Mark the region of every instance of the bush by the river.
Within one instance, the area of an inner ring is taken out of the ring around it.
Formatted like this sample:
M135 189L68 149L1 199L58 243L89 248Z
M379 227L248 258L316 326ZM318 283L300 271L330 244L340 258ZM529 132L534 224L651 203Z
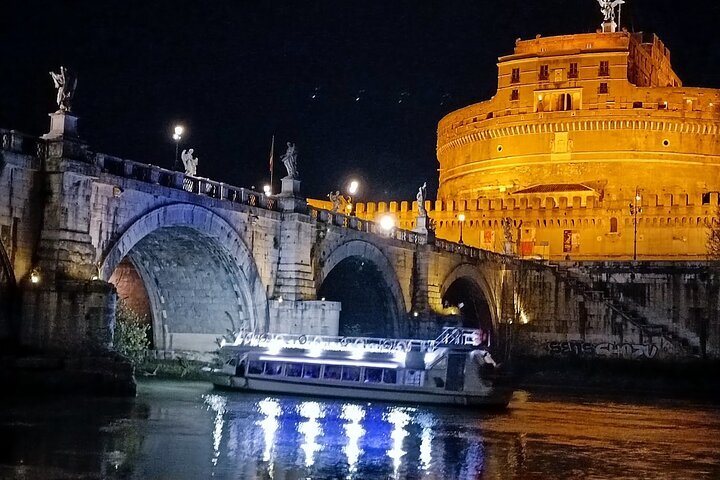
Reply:
M150 326L143 317L136 313L123 301L119 300L117 305L114 335L114 340L115 348L119 353L128 358L135 367L139 365L144 361L147 350L150 348L150 341L148 337Z

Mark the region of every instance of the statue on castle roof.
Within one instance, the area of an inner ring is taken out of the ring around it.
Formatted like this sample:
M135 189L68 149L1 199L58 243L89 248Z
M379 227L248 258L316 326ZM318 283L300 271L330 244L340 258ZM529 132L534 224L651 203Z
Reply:
M418 213L420 217L427 217L427 212L425 208L426 192L426 181L421 187L420 187L416 196L418 207Z
M621 5L625 3L625 0L598 0L602 13L604 17L604 22L615 22L615 9Z
M295 144L287 141L287 149L285 153L281 158L286 169L288 173L287 177L294 179L299 179L299 174L297 168L297 153Z
M73 74L64 66L60 66L60 73L49 72L53 80L57 93L56 101L61 112L71 112L71 101L74 96L77 85L77 77Z

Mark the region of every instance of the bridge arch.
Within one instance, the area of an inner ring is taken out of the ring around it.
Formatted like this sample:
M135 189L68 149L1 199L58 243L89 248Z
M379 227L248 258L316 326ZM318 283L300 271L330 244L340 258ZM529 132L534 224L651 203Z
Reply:
M146 302L152 327L154 348L164 350L191 350L210 351L216 349L214 339L227 331L244 328L262 331L267 329L267 297L251 252L235 229L223 218L201 206L186 204L173 204L155 209L132 223L105 254L100 269L100 278L115 283L122 299L123 293L140 305Z
M443 305L456 306L463 303L461 311L463 315L463 326L474 328L480 328L496 332L500 314L499 296L495 294L488 281L476 265L464 263L454 268L446 277L441 287L440 294Z
M385 254L376 246L368 241L354 239L341 244L333 249L321 260L316 282L318 297L343 303L340 319L339 335L397 336L401 334L404 319L407 311L404 295L393 266Z

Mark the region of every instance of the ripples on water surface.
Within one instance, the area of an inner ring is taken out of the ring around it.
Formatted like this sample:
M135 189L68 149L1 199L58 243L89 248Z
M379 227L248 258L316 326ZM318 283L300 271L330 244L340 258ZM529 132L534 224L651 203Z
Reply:
M518 391L506 413L492 414L457 408L413 407L214 391L205 384L158 382L141 383L137 400L88 399L4 401L0 413L0 478L130 478L134 479L229 478L317 479L322 478L421 478L434 479L495 478L582 478L633 479L637 478L720 479L720 411L715 406L685 401L594 401L591 396L531 395Z

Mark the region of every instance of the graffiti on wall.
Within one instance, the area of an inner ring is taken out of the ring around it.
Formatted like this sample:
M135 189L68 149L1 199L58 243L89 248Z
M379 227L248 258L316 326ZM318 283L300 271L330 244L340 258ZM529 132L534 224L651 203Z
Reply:
M550 355L600 357L609 357L635 359L647 358L652 359L657 355L658 349L657 345L647 344L619 343L592 343L576 341L564 341L562 342L546 342L545 347L547 351Z

